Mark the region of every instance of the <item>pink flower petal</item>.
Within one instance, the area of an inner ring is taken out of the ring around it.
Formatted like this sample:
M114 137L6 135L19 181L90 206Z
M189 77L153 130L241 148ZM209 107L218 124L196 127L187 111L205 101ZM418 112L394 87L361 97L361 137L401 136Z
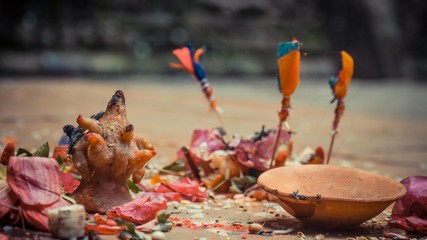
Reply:
M23 214L25 218L29 223L35 227L40 230L49 231L47 210L70 205L69 203L61 198L58 198L60 199L56 202L50 205L38 206L32 206L21 203L19 207Z
M0 180L0 218L7 214L11 209L10 206L15 206L17 199L15 195L5 180Z
M10 186L19 199L24 203L31 206L38 205L49 205L58 201L60 197L61 189L61 182L59 166L57 162L53 158L33 157L11 157L9 162L7 174L7 179Z
M392 213L392 221L391 225L405 229L409 231L418 232L422 233L427 234L427 176L415 176L409 177L400 182L405 186L407 190L407 194L402 198L397 201L393 208Z

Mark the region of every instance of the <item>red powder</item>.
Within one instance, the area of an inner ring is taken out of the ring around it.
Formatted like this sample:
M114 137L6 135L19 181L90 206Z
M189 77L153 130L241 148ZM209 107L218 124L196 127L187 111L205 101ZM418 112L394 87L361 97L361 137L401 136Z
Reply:
M218 228L229 231L234 231L239 230L248 231L248 227L247 227L240 225L232 225L217 223L206 224L198 225L189 219L186 219L178 217L170 217L169 220L175 223L175 227L177 222L181 222L183 228L190 228L196 230L200 229L213 228ZM243 235L242 234L242 238L243 240L243 236L247 236Z

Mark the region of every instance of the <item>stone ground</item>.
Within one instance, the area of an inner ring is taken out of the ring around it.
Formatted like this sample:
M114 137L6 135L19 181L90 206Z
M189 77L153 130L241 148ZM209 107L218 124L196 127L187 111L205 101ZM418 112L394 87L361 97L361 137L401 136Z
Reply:
M189 144L193 129L214 127L219 125L215 115L208 111L208 106L197 84L185 75L176 76L133 76L104 79L100 78L90 78L42 77L26 78L4 77L0 79L0 92L3 100L0 106L0 139L11 135L17 140L17 146L29 149L35 148L48 141L52 147L57 143L62 134L62 127L66 124L75 124L78 114L89 116L104 109L114 90L122 89L126 97L128 120L158 149L158 155L150 162L155 165L164 165L174 160L176 151L182 146ZM346 103L347 108L340 125L340 133L337 138L331 164L357 167L399 180L409 176L427 174L427 93L427 86L416 84L409 81L389 82L376 82L354 79L350 88ZM278 120L276 112L279 108L281 97L276 88L274 79L254 79L244 80L232 77L224 79L212 77L211 82L220 106L224 109L223 117L227 131L231 134L250 135L264 124L268 128L276 127ZM327 83L314 80L303 80L293 97L290 124L292 130L297 133L294 137L295 151L299 154L307 145L313 148L320 145L326 148L329 144L334 105L329 103L332 94ZM303 228L290 216L276 208L277 212L266 217L261 215L267 211L268 204L258 203L221 200L218 205L204 211L205 219L192 219L198 224L221 219L229 223L238 221L245 225L250 221L266 222L266 226L271 226L272 222L295 230L285 238L294 239L297 231L302 231L312 237L318 234L331 234L330 237L339 238L362 236L378 236L378 233L369 233L371 226L344 233L330 233L325 230L314 231ZM167 234L168 239L193 239L199 237L205 237L209 239L239 239L243 237L261 239L266 237L236 232L223 236L214 230L194 230L183 228L178 228ZM196 211L181 210L176 216L187 218ZM377 218L387 218L387 211ZM189 208L200 209L192 204ZM282 239L283 235L272 238ZM230 208L223 207L229 203Z

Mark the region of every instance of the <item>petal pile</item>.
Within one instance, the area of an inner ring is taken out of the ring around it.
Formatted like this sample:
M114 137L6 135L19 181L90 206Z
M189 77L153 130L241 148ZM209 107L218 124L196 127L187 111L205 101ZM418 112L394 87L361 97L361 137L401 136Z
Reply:
M206 198L206 194L198 189L200 181L208 188L216 192L230 192L231 180L236 177L242 177L250 174L255 177L270 168L271 160L274 151L273 147L277 136L277 130L265 130L263 125L261 131L257 132L250 138L243 137L236 135L229 141L225 141L219 129L195 129L193 133L189 148L183 147L178 153L177 159L184 159L187 169L191 169L194 176L198 181L188 187L185 182L190 179L184 180L177 184L163 183L158 187L156 191L161 192L178 192L186 199L193 201L201 201ZM290 153L292 146L290 139L290 133L286 131L280 131L278 138L278 143L281 147L276 158L276 163L274 167L283 166Z
M193 158L196 165L200 164L200 158L204 159L208 157L208 155L217 150L220 150L226 148L226 145L222 139L221 133L215 128L209 129L197 129L193 131L193 134L190 142L189 149L191 153L195 154L197 158ZM185 159L185 155L182 149L177 152L178 159Z
M8 164L7 177L7 181L14 195L20 200L19 204L19 208L28 222L40 230L49 231L47 210L68 205L70 204L60 197L62 180L61 180L59 166L55 159L51 158L37 157L11 157Z
M268 170L269 168L270 159L273 153L273 147L276 135L276 130L273 130L267 134L267 135L256 141L241 138L239 142L235 147L236 156L240 163L245 166L251 168L262 171ZM285 131L281 131L279 138L279 144L283 144L289 141L290 137L289 133Z
M193 150L194 149L198 149L202 144L206 144L207 149L205 150L209 153L211 153L216 150L224 149L226 145L224 143L222 140L222 137L218 129L214 128L212 129L198 129L194 130L190 144L190 148Z

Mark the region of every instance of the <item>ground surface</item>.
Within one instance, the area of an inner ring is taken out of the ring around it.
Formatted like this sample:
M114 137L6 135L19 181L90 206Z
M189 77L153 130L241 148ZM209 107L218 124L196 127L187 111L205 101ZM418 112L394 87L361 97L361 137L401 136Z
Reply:
M218 122L213 113L209 113L207 104L198 86L184 74L178 77L147 76L131 77L103 80L99 79L67 78L33 78L29 79L3 78L0 83L2 102L0 106L0 140L9 135L15 137L18 147L35 148L47 141L55 146L62 134L62 127L66 124L74 124L79 113L88 116L105 109L106 104L115 90L122 89L126 97L128 120L158 149L158 156L151 160L152 164L163 165L174 160L176 151L181 147L188 144L193 130L197 128L217 127ZM409 82L376 83L354 80L350 88L346 103L347 109L340 125L340 129L331 163L338 165L352 166L364 169L399 180L408 176L427 174L427 106L427 86L413 84ZM224 109L223 116L227 131L231 134L250 135L264 124L268 128L276 127L278 119L276 112L279 108L280 96L272 79L252 79L245 81L238 79L219 79L211 78L211 83L220 106ZM327 149L335 104L329 104L331 93L326 82L312 81L303 81L293 97L290 126L297 133L294 137L295 151L299 154L306 146L315 147L320 145ZM301 231L310 236L329 233L331 237L340 238L362 236L379 236L370 232L370 226L344 233L331 233L327 231L315 231L302 228L291 216L277 208L273 208L273 214L266 215L268 204L240 200L229 202L224 199L203 211L204 219L193 219L197 224L222 220L228 223L238 221L245 225L251 221L265 222L268 227L274 221L285 229L293 228L290 238L295 238L296 232ZM222 239L226 238L214 230L194 230L183 228L178 228L167 234L168 239L192 239L196 237L218 238ZM186 210L200 207L191 206L177 211L175 216L188 218L198 212ZM233 232L227 236L232 239L241 239L245 232ZM265 238L262 236L245 235L249 238ZM388 215L382 214L377 220L386 219ZM274 236L281 240L284 236Z

